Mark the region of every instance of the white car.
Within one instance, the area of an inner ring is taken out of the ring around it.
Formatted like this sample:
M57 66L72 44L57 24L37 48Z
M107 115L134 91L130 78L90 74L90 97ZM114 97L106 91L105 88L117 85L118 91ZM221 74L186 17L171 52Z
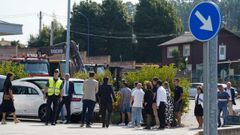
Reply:
M84 80L80 79L70 78L70 81L73 82L74 86L74 92L73 97L71 103L71 120L72 122L76 122L80 120L80 116L82 111L82 98L84 93L83 92L83 84ZM49 77L30 77L28 78L24 78L16 80L14 81L23 82L29 82L34 84L37 85L38 88L43 90L45 87L48 81ZM100 105L96 104L94 112L98 113L99 111L99 106ZM66 115L66 112L65 113Z
M18 116L30 116L39 117L41 121L45 120L46 106L46 101L44 100L44 96L42 90L41 90L35 85L31 83L27 82L19 82L13 81L12 83L13 87L14 105ZM0 97L4 96L3 95L3 88L0 92ZM0 98L0 103L2 103L2 98Z

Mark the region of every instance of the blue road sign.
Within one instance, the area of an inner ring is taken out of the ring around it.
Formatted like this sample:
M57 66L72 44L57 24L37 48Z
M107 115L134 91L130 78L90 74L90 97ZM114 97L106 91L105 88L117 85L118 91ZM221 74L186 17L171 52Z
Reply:
M195 6L190 15L189 20L189 28L193 36L199 41L203 41L203 42L211 40L214 36L215 37L219 30L221 26L221 16L220 11L218 7L215 3L211 2L202 2Z

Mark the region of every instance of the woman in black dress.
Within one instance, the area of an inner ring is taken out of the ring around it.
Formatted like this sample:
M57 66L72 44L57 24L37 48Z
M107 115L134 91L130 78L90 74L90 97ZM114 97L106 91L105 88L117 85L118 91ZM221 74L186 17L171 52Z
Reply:
M14 101L13 95L12 92L12 85L11 81L13 80L14 76L12 73L8 73L5 81L4 84L3 88L4 90L2 105L2 124L6 124L6 114L9 113L13 113L14 121L15 123L19 123L20 122L16 117L15 109L13 101Z
M143 129L151 129L151 119L153 111L152 108L153 100L152 83L150 81L146 81L144 87L145 85L145 91L146 89L144 97L144 109L147 119L147 124L145 128Z
M198 129L199 128L202 128L203 120L203 90L202 86L198 86L197 89L197 93L195 97L195 105L194 114L196 117L197 121L199 125Z

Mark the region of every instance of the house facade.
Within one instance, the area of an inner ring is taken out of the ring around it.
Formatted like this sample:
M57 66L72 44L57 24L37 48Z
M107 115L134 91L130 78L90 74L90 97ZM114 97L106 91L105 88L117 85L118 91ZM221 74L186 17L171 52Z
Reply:
M198 81L202 81L203 70L203 42L198 42L200 41L195 40L191 33L184 33L184 34L171 40L166 42L159 45L161 47L162 55L162 64L164 65L168 65L172 63L174 63L172 53L173 50L178 50L183 58L185 58L187 63L187 70L191 71L192 75L192 81L194 82ZM240 74L240 37L229 30L225 28L221 28L218 35L218 76L219 80L222 80L229 75Z

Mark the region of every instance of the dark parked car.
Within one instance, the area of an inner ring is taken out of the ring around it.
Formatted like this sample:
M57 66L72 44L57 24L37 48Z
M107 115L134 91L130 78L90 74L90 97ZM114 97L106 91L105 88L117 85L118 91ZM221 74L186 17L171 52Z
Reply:
M4 89L3 88L3 85L6 78L6 76L0 75L0 90ZM1 106L2 103L0 101L0 121L2 119ZM1 96L0 98L2 98Z

